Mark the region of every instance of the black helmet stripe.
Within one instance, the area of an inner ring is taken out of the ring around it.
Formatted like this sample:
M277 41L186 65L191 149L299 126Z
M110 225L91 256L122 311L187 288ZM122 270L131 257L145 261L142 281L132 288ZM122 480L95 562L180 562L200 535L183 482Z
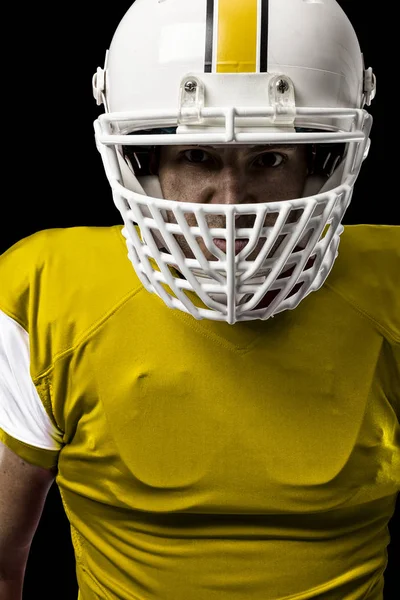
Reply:
M269 0L262 0L261 15L261 31L260 54L260 72L268 72L268 38L269 16Z

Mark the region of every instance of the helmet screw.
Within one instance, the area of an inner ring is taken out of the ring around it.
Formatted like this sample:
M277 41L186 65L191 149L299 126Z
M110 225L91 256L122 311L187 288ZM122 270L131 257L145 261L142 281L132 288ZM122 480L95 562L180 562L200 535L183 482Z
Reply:
M194 81L193 81L190 80L186 82L184 87L186 92L192 93L195 91L197 87L197 83Z
M288 91L289 87L289 85L287 81L283 79L279 79L276 84L277 89L279 93L283 94Z

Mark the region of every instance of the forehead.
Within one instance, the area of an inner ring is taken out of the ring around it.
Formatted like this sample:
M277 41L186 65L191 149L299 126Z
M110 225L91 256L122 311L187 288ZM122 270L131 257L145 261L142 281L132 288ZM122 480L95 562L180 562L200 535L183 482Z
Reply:
M286 152L293 152L305 145L303 144L284 144L280 143L280 144L221 144L214 145L200 144L193 144L166 146L168 150L177 152L190 148L196 148L210 150L224 154L232 153L239 154L245 154L251 152L261 152L266 150L270 150Z

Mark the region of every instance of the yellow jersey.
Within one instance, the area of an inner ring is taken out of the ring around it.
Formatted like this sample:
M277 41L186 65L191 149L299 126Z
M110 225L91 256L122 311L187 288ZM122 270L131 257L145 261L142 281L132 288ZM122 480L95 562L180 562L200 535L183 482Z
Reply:
M382 600L389 536L388 527L400 488L400 227L385 225L347 225L341 237L339 255L325 284L294 309L277 314L273 319L235 323L199 320L181 311L169 309L160 298L144 289L128 258L121 227L77 227L40 231L16 243L0 257L0 310L9 323L27 336L26 359L33 389L18 397L10 377L0 378L0 440L27 462L47 468L58 467L56 481L71 528L80 600Z

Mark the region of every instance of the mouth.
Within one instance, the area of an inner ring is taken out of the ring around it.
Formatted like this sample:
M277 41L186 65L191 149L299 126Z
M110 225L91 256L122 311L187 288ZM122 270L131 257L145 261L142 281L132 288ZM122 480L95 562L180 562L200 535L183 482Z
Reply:
M241 240L236 240L235 243L235 256L239 254L239 252L243 250L248 243L249 239L243 239ZM213 238L213 241L216 247L217 246L222 252L226 253L226 248L227 244L225 239L217 238Z

